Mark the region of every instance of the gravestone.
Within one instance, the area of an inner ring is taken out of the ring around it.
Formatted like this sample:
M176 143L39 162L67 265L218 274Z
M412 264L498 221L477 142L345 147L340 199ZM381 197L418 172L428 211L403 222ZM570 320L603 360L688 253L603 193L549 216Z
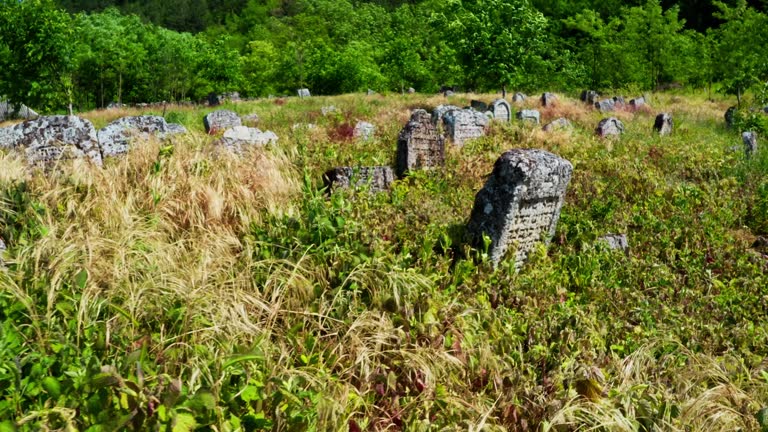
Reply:
M260 120L259 116L257 114L253 113L249 114L242 117L242 123L247 126L255 126Z
M625 105L625 102L624 97L620 96L613 96L614 104L617 107L621 107Z
M372 138L375 132L375 127L372 123L362 121L358 121L353 131L353 136L357 138L361 138L365 140Z
M414 88L413 87L409 87L411 88L408 88L407 92L409 93L407 94L414 94L416 92Z
M446 113L443 118L446 135L450 138L455 145L462 146L467 140L484 136L489 123L488 117L484 114L470 109L452 110Z
M624 132L624 126L621 121L614 117L610 117L601 120L598 125L596 129L596 133L601 137L612 136L618 136Z
M44 116L12 126L0 129L0 148L16 149L24 152L28 164L33 167L50 168L61 160L82 159L87 159L98 166L102 166L102 158L95 128L90 121L74 116L56 115L58 116Z
M435 108L432 114L432 122L437 126L442 127L445 115L451 111L456 110L462 110L458 106L450 105L440 105Z
M323 177L324 183L330 193L336 189L345 189L350 188L357 189L365 187L372 193L382 192L388 190L395 177L392 168L388 166L374 166L372 167L337 167L326 172Z
M609 234L599 237L596 242L604 245L609 249L621 251L628 254L629 249L628 240L626 234Z
M734 119L737 108L736 106L731 106L726 111L724 116L727 128L728 127L733 127L734 123Z
M214 134L220 131L228 129L233 127L242 125L242 120L235 112L227 110L217 110L206 115L203 120L205 129L208 134Z
M654 124L654 129L662 136L671 134L673 129L673 122L671 114L667 113L661 113L656 116Z
M97 135L103 158L114 157L127 153L132 142L137 139L147 141L151 135L163 139L170 135L178 133L185 133L186 129L181 125L171 128L162 116L133 116L131 117L124 117L114 121L98 131Z
M614 111L615 107L615 103L614 99L610 98L612 99L606 99L599 101L594 104L597 109L601 112L607 112Z
M445 161L445 148L443 136L439 134L431 115L423 109L414 111L409 121L399 133L396 160L396 173L399 178L409 171L443 166Z
M559 130L571 130L573 127L570 121L563 117L561 117L554 120L543 127L543 131L548 132Z
M540 122L540 112L537 110L521 110L516 113L517 120L532 122L539 124Z
M511 119L511 115L512 111L510 105L506 100L502 99L496 99L491 105L491 110L493 114L493 118L505 122L509 122Z
M367 95L370 96L374 95L377 93L374 90L370 89L367 90Z
M470 104L471 108L477 111L484 112L488 110L488 104L478 100L471 100Z
M0 101L0 121L4 121L14 119L18 119L29 120L39 117L38 113L32 110L23 104L19 107L18 112L14 112L14 107L6 101Z
M323 116L327 116L328 114L337 112L338 110L335 106L331 105L329 106L327 106L321 107L321 112Z
M745 148L745 153L747 157L749 157L757 153L757 134L752 131L746 131L742 133L742 138Z
M278 137L274 132L270 131L263 132L257 128L253 128L244 126L235 126L225 131L221 139L217 140L217 144L223 146L229 150L237 154L242 154L246 148L250 148L261 147L278 141Z
M636 97L638 98L631 99L629 103L632 108L636 110L637 109L642 106L645 105L645 98L643 97Z
M476 247L483 247L483 235L491 239L489 253L494 265L498 264L509 250L514 250L514 265L518 270L524 263L533 247L542 240L547 245L554 234L573 169L570 162L546 151L533 149L516 149L505 152L496 162L493 171L482 189L476 196L467 230L469 242Z
M583 91L580 98L582 102L584 102L591 105L595 103L596 102L599 95L596 91L590 90L586 90L584 91Z
M2 237L0 237L0 267L2 267L4 266L4 262L3 257L4 253L7 249L7 247Z
M542 94L541 98L541 102L542 106L547 107L553 106L557 100L557 96L552 93L546 92Z
M298 89L297 93L300 98L306 98L311 97L311 95L309 89L303 88L299 89Z
M221 104L219 97L216 93L212 92L208 94L207 99L208 106L217 106Z
M519 93L515 93L512 97L512 102L515 103L526 101L527 97L525 94L518 92Z
M455 95L454 91L450 90L446 90L444 93L445 98L446 97L450 97Z

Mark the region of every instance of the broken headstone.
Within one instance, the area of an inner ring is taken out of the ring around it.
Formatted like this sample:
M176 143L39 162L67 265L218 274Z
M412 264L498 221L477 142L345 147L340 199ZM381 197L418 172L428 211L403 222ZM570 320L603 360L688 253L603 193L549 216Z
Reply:
M527 97L525 94L518 92L519 93L515 93L512 97L512 102L515 103L526 101Z
M631 99L629 103L631 107L635 110L644 105L645 105L645 98L643 97L636 97L638 98Z
M598 238L596 243L604 244L609 249L621 251L628 254L629 249L628 240L626 234L608 234Z
M594 104L599 96L597 92L592 90L587 90L583 91L580 98L582 102L584 102L591 105Z
M396 175L401 178L406 172L419 169L427 169L444 165L445 157L445 151L444 138L438 132L436 125L432 121L432 116L424 110L415 110L408 122L399 134L396 159Z
M542 94L541 98L541 102L542 106L546 107L553 106L557 100L557 96L552 93L546 92Z
M0 101L0 121L4 121L14 119L19 119L28 120L33 119L38 117L37 113L26 106L22 104L19 108L17 112L14 107L6 101Z
M605 99L594 103L595 107L600 111L603 112L607 112L614 111L615 107L615 103L614 99Z

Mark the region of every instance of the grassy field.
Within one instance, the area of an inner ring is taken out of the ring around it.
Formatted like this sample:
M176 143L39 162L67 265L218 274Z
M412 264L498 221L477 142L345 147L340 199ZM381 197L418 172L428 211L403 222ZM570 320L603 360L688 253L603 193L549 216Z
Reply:
M0 153L0 234L8 244L0 277L0 431L140 431L399 431L465 430L476 431L767 431L768 420L768 250L751 247L758 236L768 235L768 150L746 159L738 131L725 129L723 117L728 101L709 101L702 95L656 94L645 111L616 113L627 129L620 139L598 139L593 130L603 115L564 94L556 107L542 109L542 123L563 115L574 121L575 131L548 133L530 125L494 123L488 136L448 150L445 169L415 173L395 183L390 194L323 193L321 174L333 166L393 164L398 133L414 108L433 108L447 99L420 95L363 96L255 101L225 106L242 114L258 113L260 129L277 132L279 144L236 158L218 151L203 130L202 116L211 109L167 108L166 119L186 125L192 131L173 143L138 143L126 158L109 161L103 169L77 163L55 175L29 174L14 153ZM574 173L554 240L548 249L539 248L519 273L509 260L494 269L485 253L461 242L475 196L503 150L540 147L573 162ZM630 253L610 251L594 240L608 233L628 233ZM662 138L651 131L656 112L672 112L676 131ZM349 134L358 119L377 125L376 138L362 143ZM99 128L121 116L141 113L132 110L83 113ZM490 102L494 95L458 95L448 101L462 107L475 97ZM319 112L328 104L339 110L325 117Z

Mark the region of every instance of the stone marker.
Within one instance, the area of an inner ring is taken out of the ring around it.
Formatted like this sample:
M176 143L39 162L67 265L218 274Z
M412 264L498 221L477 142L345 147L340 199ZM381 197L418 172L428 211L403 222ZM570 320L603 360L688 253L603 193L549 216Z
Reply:
M515 93L512 97L512 101L513 103L522 102L526 100L527 98L528 97L524 94L519 92L517 93Z
M0 267L4 266L3 254L7 249L6 245L2 237L0 237Z
M368 96L374 95L377 93L373 90L368 88L367 93Z
M321 112L323 116L327 116L328 114L337 112L338 110L335 106L331 105L327 106L321 107Z
M372 123L362 121L358 121L353 131L353 136L357 138L361 138L365 140L372 138L375 132L375 127Z
M637 109L641 106L645 105L645 98L643 97L639 97L637 98L631 99L629 103L632 108L636 110Z
M22 104L19 108L18 112L14 113L14 107L10 105L7 101L0 101L0 121L4 121L18 118L25 120L29 120L39 117L38 113L37 113L26 106Z
M411 88L408 88L407 93L410 94L414 94L416 92L414 88L413 87L409 87Z
M445 148L443 136L439 134L436 125L432 121L432 116L424 110L418 110L414 111L409 121L399 133L396 158L396 175L401 178L406 172L419 169L427 169L444 165L445 157Z
M219 96L214 92L212 92L208 94L207 99L208 106L212 106L211 107L220 105L220 101Z
M257 128L253 128L244 126L236 126L225 131L222 138L217 141L217 144L223 146L237 154L242 154L245 148L262 147L268 144L278 142L278 137L274 132L270 131L263 132Z
M228 129L233 127L242 125L242 120L237 114L232 111L226 110L217 110L206 115L203 120L205 129L208 134L214 134L220 131Z
M478 100L471 100L470 105L472 109L482 112L488 111L488 104Z
M625 105L625 102L624 97L620 96L614 96L613 98L615 106L620 107Z
M455 95L454 91L452 90L447 90L444 92L444 96L446 97L450 97Z
M609 117L611 118L606 118L600 121L596 129L596 133L601 137L605 137L611 135L618 136L624 132L624 126L621 121L614 117Z
M357 189L368 187L370 192L374 193L381 192L388 190L395 177L392 168L388 166L376 166L372 167L337 167L326 172L323 177L324 183L329 192L339 188L344 189L350 188Z
M300 98L304 98L311 97L311 95L309 89L303 88L299 89L298 89L297 93Z
M600 111L603 112L607 112L614 111L615 107L615 103L614 99L610 98L612 99L605 99L594 103L595 107Z
M737 110L737 106L731 106L726 111L724 116L727 128L728 127L733 127L734 123L734 117Z
M614 250L618 250L628 254L629 249L628 240L626 234L609 234L599 237L595 243L600 243L604 245L608 248Z
M673 127L673 122L671 114L667 113L661 113L656 116L654 125L654 129L662 136L671 134Z
M745 153L747 157L749 157L757 153L757 134L752 131L746 131L742 133L742 138L745 148Z
M449 112L455 110L462 110L458 106L450 105L440 105L435 108L432 114L432 122L437 126L442 127L445 115Z
M59 116L44 116L9 127L0 129L0 148L18 149L25 152L27 162L31 167L50 168L60 160L81 159L88 159L97 165L102 166L102 158L95 128L90 121L74 116L57 115Z
M515 113L518 120L534 122L539 125L540 121L540 112L537 110L522 110Z
M563 117L561 117L554 120L543 127L543 131L548 132L559 130L571 130L573 127L570 121Z
M185 133L187 129L180 125L171 128L163 117L157 116L132 116L130 117L124 117L114 121L98 131L97 135L103 158L114 157L127 153L131 142L136 139L148 140L150 136L156 136L161 139L176 133Z
M467 231L469 242L476 247L483 247L483 235L489 236L491 242L489 252L494 265L498 264L509 250L514 250L514 263L517 270L522 266L533 247L542 240L547 245L554 234L564 200L567 186L571 178L573 167L570 162L546 151L533 149L516 149L505 152L495 163L493 171L482 189L476 196Z
M493 114L493 118L505 122L510 122L512 110L509 104L506 100L502 99L496 99L491 105L491 110Z
M488 117L484 114L470 109L452 110L446 113L443 118L445 132L455 145L462 146L467 140L484 136L489 123Z
M249 114L242 117L242 123L247 126L255 126L260 120L259 116L257 114L253 113Z
M596 102L599 95L596 91L590 90L586 90L581 93L581 98L580 96L581 101L591 105L595 103Z
M542 94L541 98L541 102L542 106L546 107L553 106L557 100L557 96L552 93L546 92Z

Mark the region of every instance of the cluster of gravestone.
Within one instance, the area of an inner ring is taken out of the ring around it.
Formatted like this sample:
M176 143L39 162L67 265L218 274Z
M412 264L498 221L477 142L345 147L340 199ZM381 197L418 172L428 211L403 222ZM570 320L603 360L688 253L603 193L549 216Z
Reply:
M38 117L37 113L28 107L22 104L20 107L14 107L6 101L0 101L0 121L4 121L8 120L19 119L30 120Z

